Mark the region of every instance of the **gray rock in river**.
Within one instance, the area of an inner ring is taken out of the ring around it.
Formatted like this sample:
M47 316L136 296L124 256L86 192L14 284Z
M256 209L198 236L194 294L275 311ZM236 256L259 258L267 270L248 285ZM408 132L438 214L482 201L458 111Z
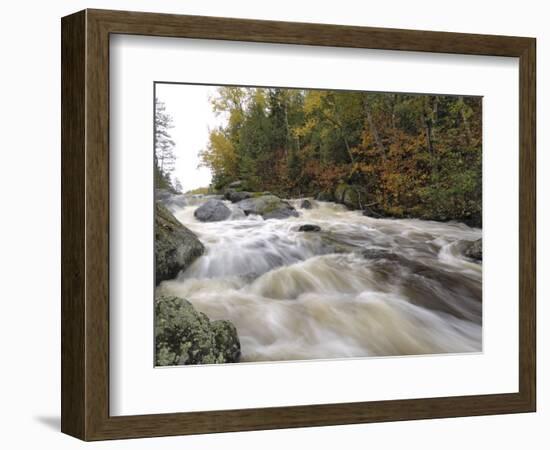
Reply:
M305 209L312 209L313 207L313 205L310 200L306 199L302 200L302 201L300 205L300 208Z
M255 214L260 215L265 219L282 219L290 217L298 217L299 215L297 211L287 202L274 195L262 195L243 200L237 203L237 206L243 210L246 215Z
M158 201L163 202L170 197L174 195L173 193L166 189L157 188L156 190L155 188L155 200Z
M464 255L468 257L477 261L481 261L482 259L482 240L481 238L477 240L472 242L468 245L464 251Z
M185 195L181 194L175 194L165 189L155 189L155 200L161 203L171 211L173 212L186 206L188 203Z
M334 197L332 193L333 192L327 191L321 191L323 192L319 192L315 197L316 200L319 201L330 202L334 201Z
M241 350L240 341L235 326L227 320L220 320L212 321L203 313L196 311L190 302L182 298L167 296L162 296L155 299L155 345L156 349L155 360L157 366L224 363L233 363L239 361Z
M175 278L181 270L185 270L193 261L204 253L204 247L195 234L179 222L160 202L156 202L155 215L155 279L157 284L164 280Z
M238 202L252 197L252 193L246 191L242 191L228 190L225 194L225 198L233 203L237 203Z
M231 212L230 210L222 201L214 199L210 199L203 204L195 210L194 215L197 219L203 222L213 222L226 220L230 216Z
M321 231L321 227L317 225L311 224L304 224L299 227L298 231L303 232L317 232Z

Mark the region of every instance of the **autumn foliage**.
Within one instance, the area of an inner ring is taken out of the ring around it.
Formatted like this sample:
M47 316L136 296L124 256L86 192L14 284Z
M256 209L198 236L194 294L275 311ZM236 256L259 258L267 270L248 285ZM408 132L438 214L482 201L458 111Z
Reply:
M292 89L221 87L211 100L213 109L226 118L225 125L211 131L209 146L201 152L202 164L210 168L214 175L214 184L217 189L236 179L244 180L250 190L269 191L285 197L314 196L322 192L331 195L338 184L345 183L364 191L369 206L384 215L441 220L460 220L481 227L482 101L477 97Z

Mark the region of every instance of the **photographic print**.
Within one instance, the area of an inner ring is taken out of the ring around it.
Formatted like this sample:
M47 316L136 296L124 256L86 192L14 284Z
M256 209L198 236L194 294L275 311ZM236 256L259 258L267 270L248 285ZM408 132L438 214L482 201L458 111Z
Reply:
M155 82L154 104L155 254L155 366L165 366L469 353L482 351L482 98L478 96L187 84Z

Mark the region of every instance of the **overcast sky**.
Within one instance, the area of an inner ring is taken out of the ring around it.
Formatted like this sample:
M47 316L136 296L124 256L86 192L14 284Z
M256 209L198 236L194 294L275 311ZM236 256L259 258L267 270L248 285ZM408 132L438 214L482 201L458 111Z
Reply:
M212 174L208 168L197 168L199 162L198 153L207 146L209 133L209 129L213 129L224 122L223 116L215 116L208 98L216 93L217 86L205 86L174 84L156 84L156 96L158 100L164 102L166 106L166 112L172 116L174 128L169 131L175 143L176 165L174 174L182 184L184 192L195 188L209 186Z

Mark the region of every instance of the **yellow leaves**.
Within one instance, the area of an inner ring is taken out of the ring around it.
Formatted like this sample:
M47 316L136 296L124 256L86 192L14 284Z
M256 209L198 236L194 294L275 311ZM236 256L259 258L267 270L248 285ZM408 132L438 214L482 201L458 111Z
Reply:
M304 111L306 114L310 114L321 107L322 100L326 95L326 91L315 90L311 90L306 93L304 100Z
M201 162L201 166L209 167L214 173L223 173L229 176L237 176L238 169L237 164L237 156L233 144L220 129L217 129L210 131L210 140L207 149L201 151L199 154Z
M306 136L312 132L317 125L317 121L313 118L309 118L304 124L303 126L292 129L292 133L294 137L302 137Z

